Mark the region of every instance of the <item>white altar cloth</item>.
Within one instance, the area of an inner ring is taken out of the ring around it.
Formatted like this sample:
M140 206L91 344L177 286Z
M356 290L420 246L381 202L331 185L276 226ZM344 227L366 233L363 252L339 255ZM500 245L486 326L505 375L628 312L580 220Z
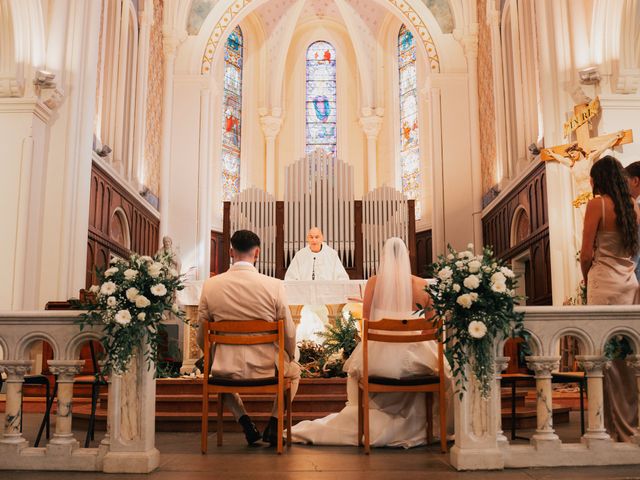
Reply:
M366 280L343 280L341 281L292 281L284 282L287 301L289 305L320 305L348 303L350 298L363 298ZM179 304L183 306L192 305L198 305L204 281L200 280L184 281L185 288L177 292L177 300Z

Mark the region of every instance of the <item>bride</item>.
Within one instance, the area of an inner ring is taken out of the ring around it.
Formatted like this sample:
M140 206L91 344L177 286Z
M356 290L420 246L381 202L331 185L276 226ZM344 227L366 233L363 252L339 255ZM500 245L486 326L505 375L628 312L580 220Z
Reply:
M363 317L375 321L384 318L404 319L412 316L418 305L427 306L432 302L424 289L426 285L425 279L411 275L409 255L405 245L400 238L390 238L384 245L377 274L369 279L366 286L363 305ZM424 397L422 393L377 393L370 396L370 431L371 445L378 446L412 447L426 443L426 411ZM347 403L342 411L314 421L303 421L292 427L292 437L294 441L322 445L358 445L357 432L357 415L358 381L362 374L362 344L360 343L345 363L344 370L348 373L347 386ZM437 374L437 344L433 342L390 344L372 342L369 346L369 365L370 375L398 378ZM447 384L447 402L452 399L450 370L445 360ZM438 419L434 417L434 438L439 437ZM453 410L449 407L448 424L452 425ZM439 411L434 404L434 412Z

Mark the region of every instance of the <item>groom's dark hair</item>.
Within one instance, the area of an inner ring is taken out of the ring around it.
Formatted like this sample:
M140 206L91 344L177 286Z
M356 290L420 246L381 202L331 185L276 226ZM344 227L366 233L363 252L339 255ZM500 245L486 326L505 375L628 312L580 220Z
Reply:
M260 247L260 239L257 234L251 231L247 230L238 230L232 235L231 240L231 245L235 251L242 254L247 253L256 247Z

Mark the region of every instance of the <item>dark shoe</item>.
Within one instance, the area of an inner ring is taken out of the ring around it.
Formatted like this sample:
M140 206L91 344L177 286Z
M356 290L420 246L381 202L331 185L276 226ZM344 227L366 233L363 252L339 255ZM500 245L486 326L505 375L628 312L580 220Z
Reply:
M239 418L238 422L242 427L247 441L249 445L252 445L258 441L261 437L260 433L257 428L248 415L244 415Z
M262 440L269 443L272 447L277 444L278 421L277 417L270 417L269 421L266 427L262 436Z

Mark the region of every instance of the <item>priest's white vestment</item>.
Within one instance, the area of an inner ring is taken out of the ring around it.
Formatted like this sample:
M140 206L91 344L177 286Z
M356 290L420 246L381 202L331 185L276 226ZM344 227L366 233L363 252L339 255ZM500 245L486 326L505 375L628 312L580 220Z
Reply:
M308 280L349 280L349 276L344 268L336 251L323 242L320 252L312 252L308 246L298 251L295 255L290 264L285 275L285 281Z

